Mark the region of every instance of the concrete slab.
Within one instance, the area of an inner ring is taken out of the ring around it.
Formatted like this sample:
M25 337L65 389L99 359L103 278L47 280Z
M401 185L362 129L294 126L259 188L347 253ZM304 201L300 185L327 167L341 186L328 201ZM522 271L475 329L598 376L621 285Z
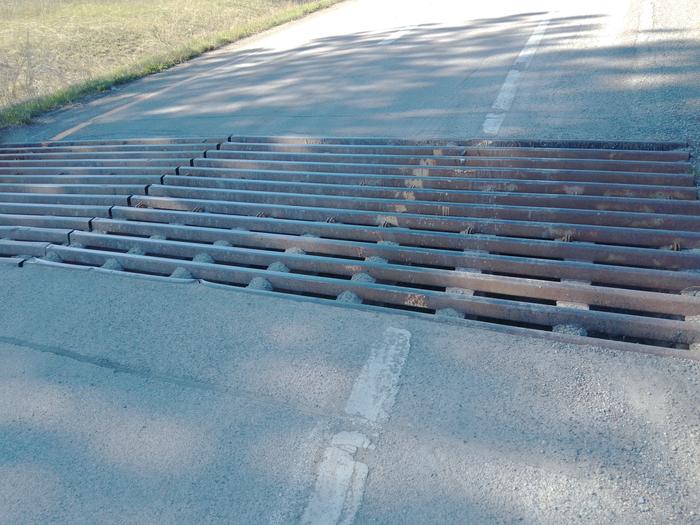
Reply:
M313 494L319 494L317 475L329 472L329 451L345 451L349 445L336 445L355 433L366 436L368 448L354 448L351 465L366 467L366 478L356 512L356 523L571 522L657 523L662 520L692 523L699 506L700 386L698 362L582 347L390 313L366 311L278 296L265 296L236 289L131 277L118 274L27 264L23 267L0 266L0 390L0 470L0 522L283 523L301 520ZM388 405L388 419L373 421L347 413L356 385L372 384L374 364L386 359L376 349L388 329L410 333L410 353L394 370L396 390L395 406Z

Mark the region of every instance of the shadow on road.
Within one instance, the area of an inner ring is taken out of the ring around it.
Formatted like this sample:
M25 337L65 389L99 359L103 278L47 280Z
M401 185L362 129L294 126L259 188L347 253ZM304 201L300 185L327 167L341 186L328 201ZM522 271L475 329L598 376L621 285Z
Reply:
M528 13L452 26L420 25L395 39L397 30L375 33L360 33L317 39L306 45L279 52L260 48L233 53L218 51L190 64L144 80L128 88L165 92L105 117L76 133L72 138L150 135L304 134L353 136L358 135L420 137L483 135L481 126L513 61L536 26L542 13ZM654 31L626 44L599 38L603 16L552 18L533 63L524 75L513 108L502 129L501 135L544 138L681 139L698 136L700 125L700 43L679 38L680 30ZM91 116L80 110L67 110L51 117L56 127L62 120L64 129ZM88 109L98 114L132 100L107 96Z

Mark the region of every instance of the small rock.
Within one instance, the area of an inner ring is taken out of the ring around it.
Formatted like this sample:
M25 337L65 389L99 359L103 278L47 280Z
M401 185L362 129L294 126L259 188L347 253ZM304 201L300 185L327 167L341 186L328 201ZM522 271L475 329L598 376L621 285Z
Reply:
M214 260L209 254L205 253L199 253L194 256L193 259L194 262L212 264L215 262Z
M355 304L361 304L363 299L356 294L347 290L340 293L337 297L337 301L344 303Z
M189 271L182 267L178 267L171 273L170 277L180 279L192 279L193 277L191 273Z
M257 290L272 291L273 287L271 283L265 279L261 277L254 277L249 283L247 287L251 289Z
M277 261L275 261L268 266L267 270L283 273L287 273L291 270L288 267L281 262Z

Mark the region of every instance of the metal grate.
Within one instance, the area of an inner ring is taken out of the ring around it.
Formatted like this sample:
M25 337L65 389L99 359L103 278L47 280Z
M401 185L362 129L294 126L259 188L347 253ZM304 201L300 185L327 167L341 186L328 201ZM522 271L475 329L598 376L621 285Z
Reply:
M640 143L489 141L410 141L406 140L272 137L230 137L226 139L166 139L103 141L70 141L0 146L0 256L46 257L69 264L97 266L158 275L186 275L227 284L480 320L496 323L674 348L688 348L700 341L700 300L694 295L700 284L700 206L687 150L682 144Z

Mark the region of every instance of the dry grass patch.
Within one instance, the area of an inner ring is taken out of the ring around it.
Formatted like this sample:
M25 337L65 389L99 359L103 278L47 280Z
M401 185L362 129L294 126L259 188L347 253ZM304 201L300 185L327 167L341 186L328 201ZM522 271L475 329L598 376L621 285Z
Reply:
M39 113L72 101L80 97L169 67L206 51L333 4L339 0L3 0L0 6L0 127L22 123Z

